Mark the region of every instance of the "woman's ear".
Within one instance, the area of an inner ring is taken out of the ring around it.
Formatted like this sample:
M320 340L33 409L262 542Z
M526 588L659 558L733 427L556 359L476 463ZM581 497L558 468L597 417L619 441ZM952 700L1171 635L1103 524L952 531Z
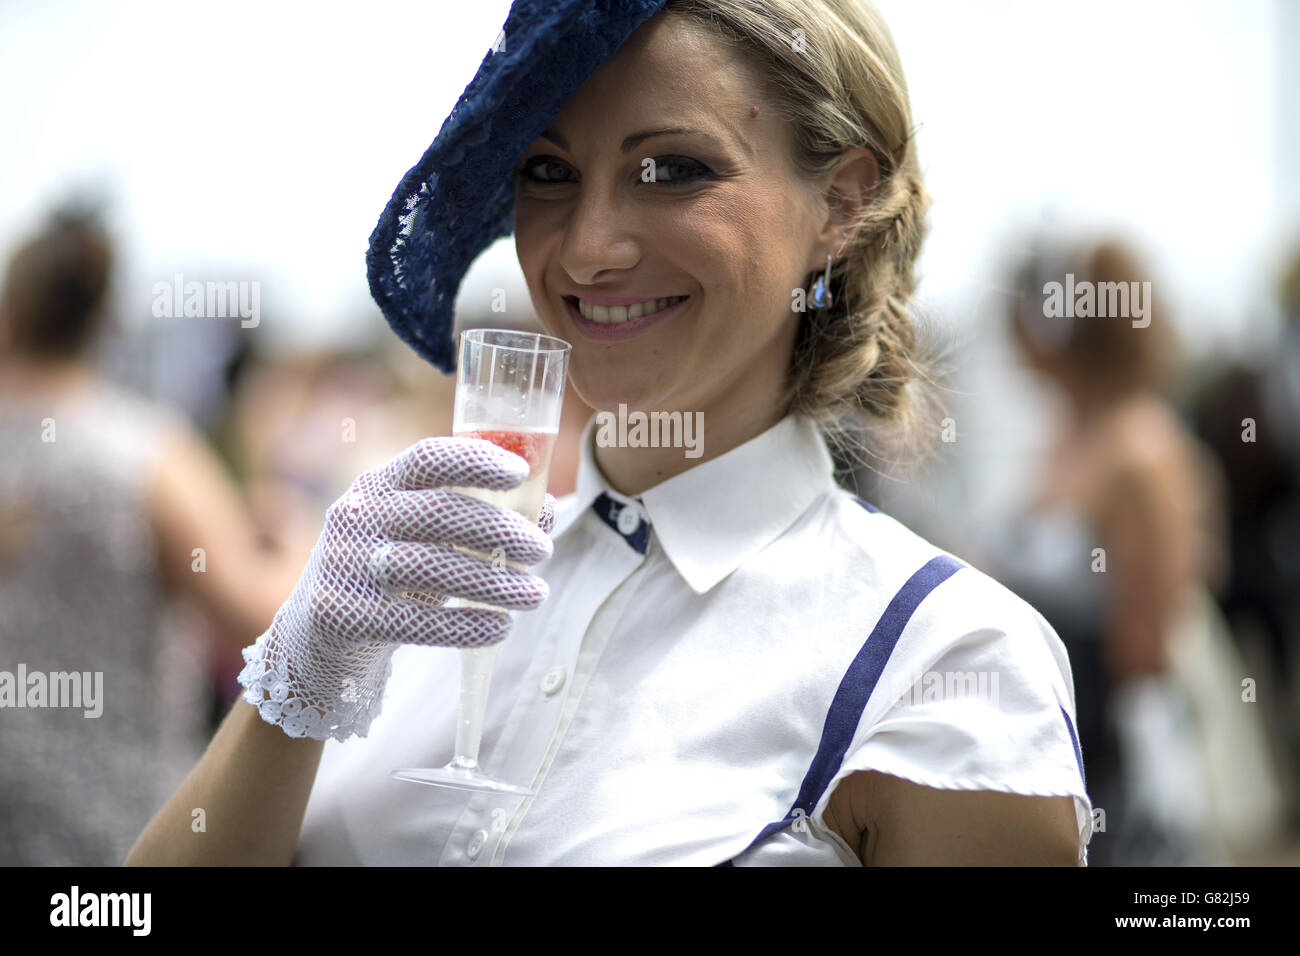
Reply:
M832 194L838 201L837 205L851 214L858 214L873 202L880 180L879 164L873 152L866 147L855 147L844 154L835 172L831 185Z
M834 170L826 187L826 196L830 212L819 239L827 246L834 249L841 248L848 239L851 226L873 202L880 183L880 168L874 153L866 147L856 147L845 151Z

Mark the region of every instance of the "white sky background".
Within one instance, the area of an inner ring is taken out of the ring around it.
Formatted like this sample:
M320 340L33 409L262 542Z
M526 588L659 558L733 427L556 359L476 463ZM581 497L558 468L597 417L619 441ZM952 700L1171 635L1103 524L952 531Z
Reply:
M179 269L226 268L256 279L297 337L353 320L368 304L363 255L368 234L401 175L419 158L491 43L510 4L505 0L382 2L362 4L95 2L8 0L0 6L0 244L7 248L69 183L102 182L113 186L128 265L147 286ZM1288 0L1116 0L1086 3L989 0L880 0L908 70L927 179L936 201L924 267L926 298L938 302L972 294L1020 225L1053 208L1065 223L1126 225L1151 246L1182 299L1196 305L1186 319L1230 333L1272 247L1300 217L1295 181L1300 155L1280 155L1282 118L1279 29ZM1300 48L1293 12L1290 50Z
M886 0L881 4L894 30L907 68L930 188L937 200L928 274L952 281L979 273L976 263L995 250L994 239L1012 224L1033 223L1044 208L1057 211L1062 222L1088 227L1121 226L1157 251L1173 280L1210 309L1232 310L1275 229L1284 171L1279 153L1280 89L1277 5L1259 0L1240 2L1126 0L1122 2L925 2ZM1300 213L1292 192L1290 213ZM1292 179L1300 158L1292 155Z
M131 273L125 286L136 289L147 318L152 282L169 280L178 269L194 279L248 279L262 282L262 313L269 326L291 325L298 341L339 333L345 325L379 317L368 296L364 260L367 239L399 179L421 156L498 31L509 4L492 2L292 3L36 2L11 0L0 7L0 127L7 142L0 161L0 242L7 247L69 183L109 183L119 201L117 222Z
M72 183L108 184L117 200L114 224L122 240L124 317L138 325L152 321L149 290L179 271L191 278L256 279L262 283L263 334L304 343L372 330L382 320L369 298L363 260L368 235L402 174L417 161L491 44L509 8L507 0L453 0L320 4L249 2L193 3L6 0L0 7L0 247L7 250ZM923 269L923 301L971 338L986 339L990 296L1024 231L1050 212L1057 224L1090 230L1116 225L1142 242L1177 305L1181 326L1194 350L1206 354L1261 344L1266 282L1283 241L1300 233L1299 72L1281 61L1300 47L1300 3L1293 0L879 0L901 49L920 132L919 146L935 205ZM490 260L512 266L513 245L509 239L494 249ZM468 282L501 284L482 261Z

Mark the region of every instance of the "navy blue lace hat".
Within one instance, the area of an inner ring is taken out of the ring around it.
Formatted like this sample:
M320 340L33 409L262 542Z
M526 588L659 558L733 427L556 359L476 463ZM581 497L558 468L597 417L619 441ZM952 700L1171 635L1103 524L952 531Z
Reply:
M517 159L596 69L642 24L661 9L667 0L514 0L499 38L417 165L404 175L368 241L367 272L371 293L395 332L424 358L448 374L455 369L454 302L463 278L473 260L492 242L511 233L513 224L513 169Z

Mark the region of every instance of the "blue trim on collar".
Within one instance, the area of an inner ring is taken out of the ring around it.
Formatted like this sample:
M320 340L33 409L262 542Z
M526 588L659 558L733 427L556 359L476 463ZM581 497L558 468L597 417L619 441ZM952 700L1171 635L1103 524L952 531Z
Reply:
M624 533L619 527L618 519L624 505L602 491L593 503L592 507L600 519L617 533L635 550L642 555L646 555L650 533L650 525L644 516L644 508L638 525L634 531L629 534Z

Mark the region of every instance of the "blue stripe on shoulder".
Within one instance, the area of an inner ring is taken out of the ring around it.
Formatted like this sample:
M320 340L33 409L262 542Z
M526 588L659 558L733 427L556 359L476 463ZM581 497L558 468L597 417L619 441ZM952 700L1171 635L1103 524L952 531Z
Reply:
M863 507L866 510L871 513L880 513L879 509L865 500L856 496L853 496L853 500Z
M1086 775L1084 771L1084 764L1082 758L1080 745L1075 730L1067 712L1063 706L1058 701L1058 705L1067 728L1073 747L1078 767L1085 792L1087 791Z
M931 559L910 577L890 601L871 633L844 675L830 705L817 751L801 785L793 805L782 819L768 824L745 849L747 850L790 825L795 819L809 817L838 770L857 730L863 712L904 629L924 598L965 564L944 553Z

